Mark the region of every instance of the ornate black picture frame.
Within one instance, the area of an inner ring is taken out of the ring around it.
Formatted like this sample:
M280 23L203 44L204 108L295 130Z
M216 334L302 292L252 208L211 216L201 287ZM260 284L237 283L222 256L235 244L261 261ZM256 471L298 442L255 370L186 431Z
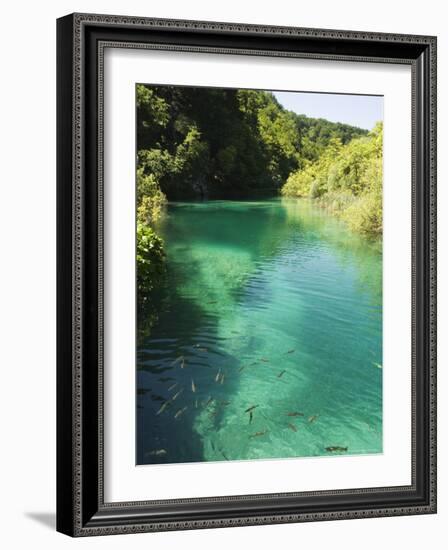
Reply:
M166 20L104 15L72 14L57 21L57 159L58 302L57 401L57 530L71 536L81 536L341 519L436 513L436 37L189 21ZM103 473L103 190L102 170L103 140L103 49L112 44L124 48L154 47L159 49L306 58L406 64L412 68L412 296L412 484L407 486L292 493L153 501L149 491L146 502L104 502Z

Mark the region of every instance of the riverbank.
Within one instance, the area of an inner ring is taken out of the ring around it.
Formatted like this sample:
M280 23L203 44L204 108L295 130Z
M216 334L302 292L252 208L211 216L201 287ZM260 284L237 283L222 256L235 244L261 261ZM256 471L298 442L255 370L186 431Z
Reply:
M353 139L344 146L337 140L333 140L316 162L307 163L303 168L292 173L281 190L282 196L308 198L315 200L317 204L325 208L345 221L353 231L369 236L378 237L382 235L382 152L383 134L382 123L378 123L372 131L366 136Z

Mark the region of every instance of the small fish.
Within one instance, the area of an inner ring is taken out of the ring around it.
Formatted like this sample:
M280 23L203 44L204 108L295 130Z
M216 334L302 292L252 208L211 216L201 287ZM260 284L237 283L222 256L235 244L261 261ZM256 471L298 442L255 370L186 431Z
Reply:
M205 404L204 407L206 408L212 403L214 399L211 397L209 397L209 398Z
M178 383L177 382L173 384L169 387L168 386L168 391L172 391L173 389L177 387Z
M146 456L164 456L167 454L167 450L165 449L156 449L145 453Z
M297 432L297 428L291 423L288 423L288 426L292 431Z
M228 461L229 460L228 458L222 450L220 450L221 453L224 458L224 459Z
M225 379L225 375L223 374L221 374L220 384L222 385L223 384Z
M234 330L229 331L233 334L239 334L239 332Z
M379 369L382 369L382 365L378 363L374 362L372 364Z
M305 413L299 412L293 411L295 412L289 412L288 411L287 416L292 417L303 417Z
M184 369L186 365L184 358L182 358L181 364L181 368Z
M280 372L277 376L279 378L280 378L288 371L284 370Z
M191 389L194 394L196 391L196 386L193 379L191 379Z
M221 370L220 369L216 375L215 380L215 382L218 382L220 378L221 374Z
M196 350L197 349L202 352L208 352L208 348L203 347L199 346L196 346Z
M209 305L215 304L218 302L214 300L211 301L208 301L207 304L211 304Z
M176 419L182 415L187 409L187 406L186 406L181 409L180 409L175 413L174 418L175 419Z
M184 391L182 387L171 399L171 401L175 401L179 395L181 395L183 392Z
M249 424L251 424L253 419L253 412L251 411L250 411L249 415L250 413L249 420Z
M329 446L331 447L327 447L324 449L328 452L346 452L348 449L348 447L336 446Z
M291 349L287 351L286 354L291 354L295 352L295 349Z
M196 399L195 402L195 407L197 410L198 406L198 399Z
M156 415L160 415L167 407L169 405L169 401L165 401L156 413Z
M256 432L250 436L251 438L258 437L265 435L267 432L267 430L263 430L265 431L260 431Z
M226 401L224 400L222 401L221 402L222 406L226 406L230 404L230 401Z
M151 391L151 390L143 388L139 388L138 390L137 388L137 394L140 395L145 395L146 393Z
M162 402L166 401L165 397L161 396L157 394L153 394L151 397L151 400L154 401L158 401Z
M256 365L258 362L259 361L255 361L251 363L250 366Z
M248 413L252 411L260 405L254 405L250 407L243 412Z
M313 415L309 417L308 420L309 423L313 423L314 422L318 419L319 415Z
M176 364L178 362L182 360L182 362L184 358L182 355L178 357L171 363L171 366Z
M238 370L238 372L241 372L245 369L246 365L241 366Z
M269 359L265 358L264 358L259 359L263 362L267 363L268 361L269 363Z

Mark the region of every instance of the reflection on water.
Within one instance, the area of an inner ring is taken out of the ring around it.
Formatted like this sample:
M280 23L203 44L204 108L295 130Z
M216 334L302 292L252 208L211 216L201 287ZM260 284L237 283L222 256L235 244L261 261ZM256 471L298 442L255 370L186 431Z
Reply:
M218 201L171 204L159 230L165 241L168 265L168 289L162 298L159 321L149 336L139 338L137 349L137 464L376 453L382 451L382 266L380 243L368 241L349 232L344 225L308 202L289 199L273 199L261 201Z

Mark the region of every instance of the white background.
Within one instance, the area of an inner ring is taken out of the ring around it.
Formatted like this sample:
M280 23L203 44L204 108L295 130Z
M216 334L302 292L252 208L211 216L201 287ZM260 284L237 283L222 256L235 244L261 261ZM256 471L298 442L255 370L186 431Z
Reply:
M411 394L411 183L411 70L409 65L320 61L305 59L289 59L140 50L107 49L105 55L105 111L104 115L105 133L105 266L105 415L105 501L133 501L243 494L292 492L411 484L410 444ZM135 82L265 88L275 85L277 89L292 90L304 85L314 91L383 94L385 127L384 152L383 327L383 453L369 456L304 458L283 460L227 461L204 464L183 464L135 466L135 370L122 367L135 364L135 119Z
M64 548L74 545L97 548L163 548L249 548L296 547L360 549L389 548L398 543L403 548L443 548L448 517L448 454L447 441L448 399L442 399L448 390L446 333L447 327L448 266L446 249L447 217L441 214L448 205L446 182L448 178L446 155L448 140L446 131L448 86L447 69L448 38L443 3L436 0L362 3L357 0L294 2L287 0L252 1L230 0L222 3L194 0L154 2L126 0L79 0L75 2L60 0L52 4L25 2L4 5L2 15L2 53L1 120L2 142L0 220L2 263L0 274L2 341L0 348L2 373L0 408L1 430L0 481L1 493L2 546L6 548ZM55 18L75 11L230 21L439 35L439 312L439 514L435 516L409 517L172 533L73 540L54 532L55 488L55 53Z

